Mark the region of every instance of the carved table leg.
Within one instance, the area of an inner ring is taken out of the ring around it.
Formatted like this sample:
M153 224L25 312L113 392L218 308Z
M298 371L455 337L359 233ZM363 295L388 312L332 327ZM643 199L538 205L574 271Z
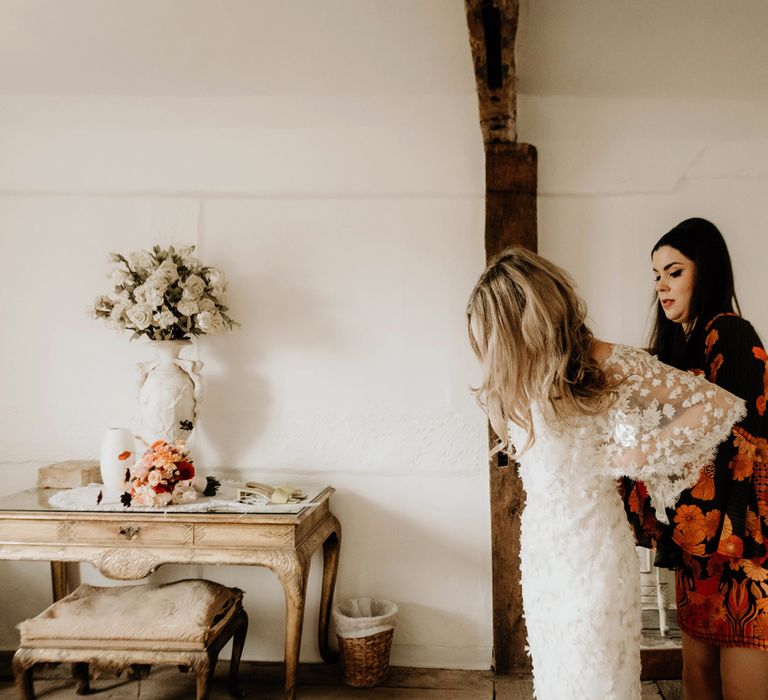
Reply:
M339 559L341 536L341 528L337 519L331 515L331 521L333 525L333 529L323 543L323 572L318 631L318 643L321 656L326 663L333 663L338 661L338 653L329 649L328 636L330 619Z
M75 589L80 583L80 576L79 563L75 562L71 562L51 561L51 570L53 597L54 602L59 600L67 595Z
M285 700L293 700L296 696L295 687L301 640L303 619L306 597L306 587L309 570L309 559L305 559L296 552L286 552L270 566L276 571L284 590L286 603L285 662Z

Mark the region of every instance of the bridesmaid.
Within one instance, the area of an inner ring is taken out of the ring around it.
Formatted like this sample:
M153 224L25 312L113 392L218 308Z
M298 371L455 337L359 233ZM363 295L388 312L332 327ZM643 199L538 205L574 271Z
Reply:
M768 396L768 373L764 346L751 324L740 316L729 253L719 229L706 219L694 218L681 222L659 240L651 251L657 298L655 323L650 341L650 351L665 363L703 376L746 401L748 413L720 447L713 463L705 465L699 482L691 489L684 491L674 510L667 509L668 526L660 526L651 510L643 482L623 481L625 506L639 543L649 545L649 538L657 542L656 565L675 569L678 620L682 633L684 697L699 700L724 700L768 698L768 513L768 418L765 407Z

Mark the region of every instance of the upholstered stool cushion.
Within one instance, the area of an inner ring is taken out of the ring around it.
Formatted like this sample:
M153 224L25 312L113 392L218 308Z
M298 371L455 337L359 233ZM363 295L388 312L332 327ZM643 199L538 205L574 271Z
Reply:
M203 650L240 608L243 594L241 590L206 580L188 579L165 584L152 584L111 587L96 587L83 584L70 594L50 606L40 614L19 624L22 647L88 648L121 646L139 649Z
M205 580L192 579L157 585L150 584L114 587L97 587L82 585L69 595L50 606L38 616L20 623L21 643L13 658L14 677L19 696L24 700L35 700L33 670L36 664L47 662L72 662L78 682L77 694L89 693L89 665L121 671L129 666L150 666L172 664L196 674L196 700L207 700L219 653L228 640L233 640L229 677L230 694L240 699L243 695L237 684L238 668L248 629L248 616L242 605L242 591Z

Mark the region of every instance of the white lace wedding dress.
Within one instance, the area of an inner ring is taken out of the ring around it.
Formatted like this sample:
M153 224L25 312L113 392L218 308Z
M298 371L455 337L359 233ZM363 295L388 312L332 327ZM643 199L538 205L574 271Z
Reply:
M700 377L666 366L643 351L616 345L602 365L609 379L625 378L617 389L618 398L601 417L580 419L572 426L547 424L539 410L534 410L535 443L517 456L527 497L522 519L521 551L522 593L537 700L636 700L640 698L640 598L638 564L633 538L615 482L622 475L644 480L659 518L666 523L665 506L672 506L683 489L693 487L703 466L713 458L716 446L727 436L732 425L743 417L744 402ZM510 424L511 441L520 451L526 443L521 428Z

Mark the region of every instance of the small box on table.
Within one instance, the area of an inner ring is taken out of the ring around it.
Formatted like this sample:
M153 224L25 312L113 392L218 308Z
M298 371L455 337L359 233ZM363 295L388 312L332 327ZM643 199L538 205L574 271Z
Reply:
M73 488L101 482L99 463L94 460L69 460L40 467L38 471L38 488Z

